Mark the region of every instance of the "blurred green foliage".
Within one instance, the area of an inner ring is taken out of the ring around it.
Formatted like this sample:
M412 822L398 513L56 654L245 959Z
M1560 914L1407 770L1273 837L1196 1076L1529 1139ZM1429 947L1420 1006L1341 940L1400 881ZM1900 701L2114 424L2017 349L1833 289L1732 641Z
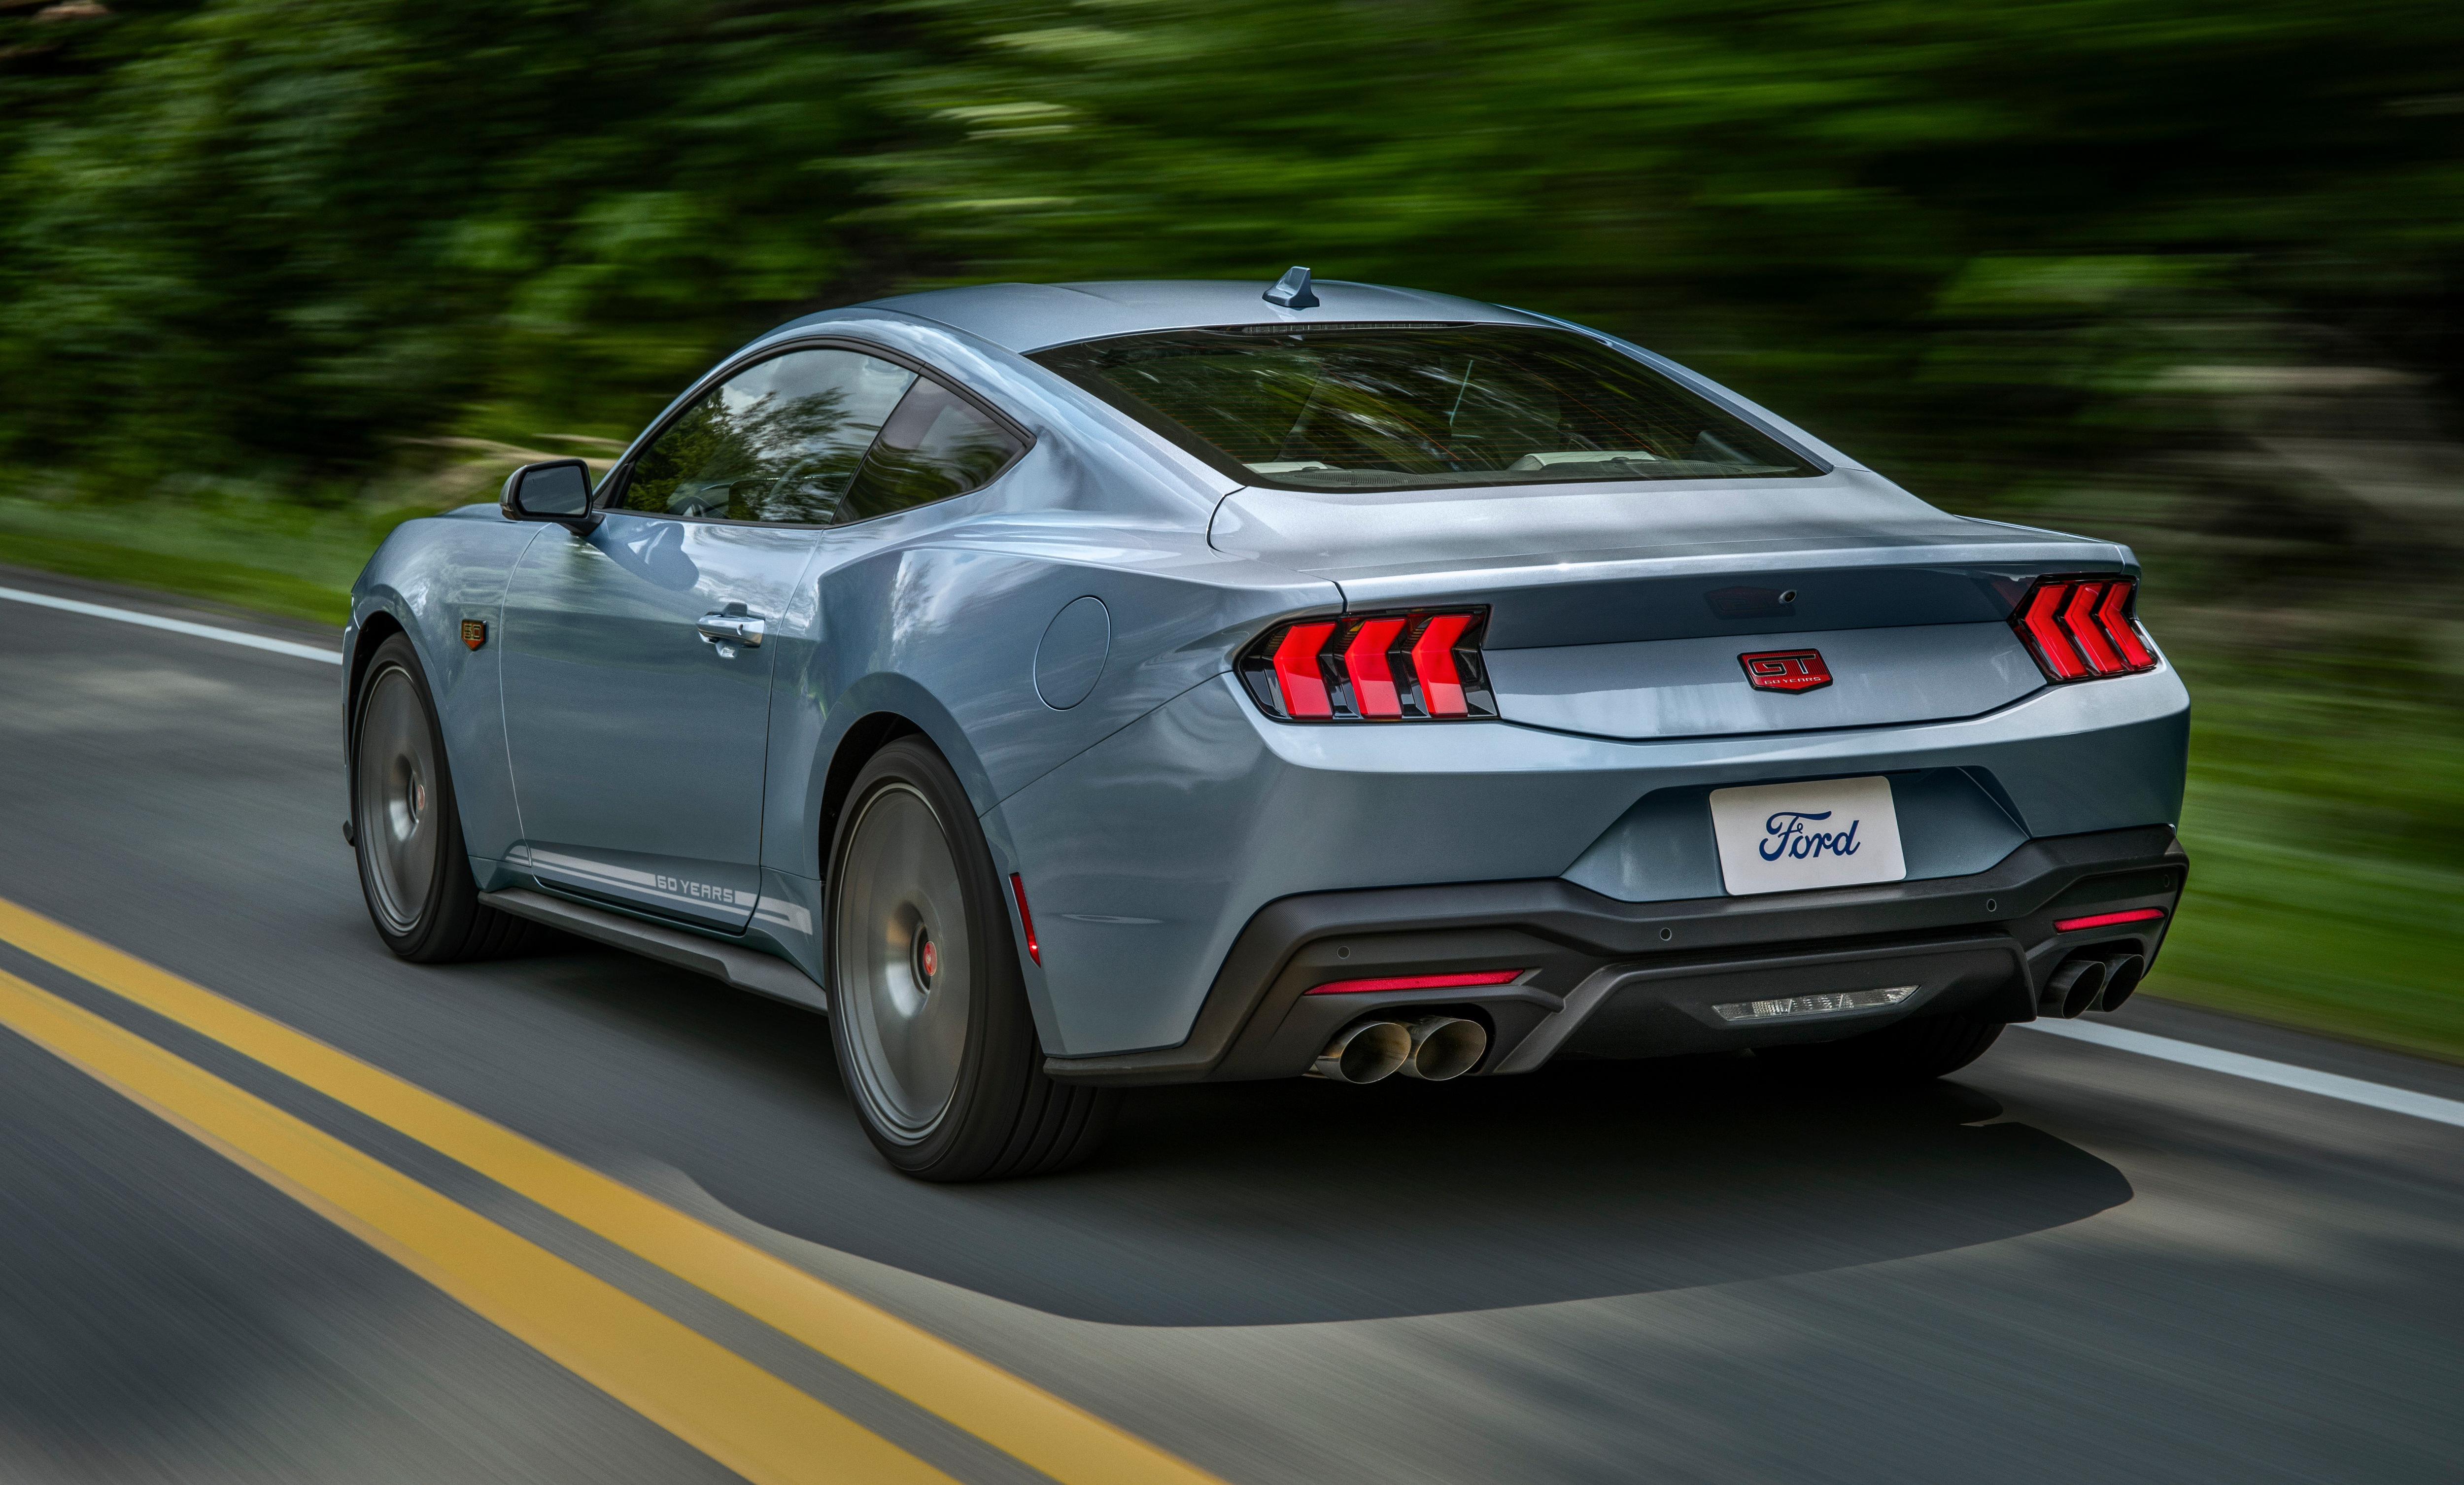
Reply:
M222 595L299 612L330 611L359 554L401 514L483 495L521 456L611 452L715 355L791 314L889 291L991 277L1271 277L1286 267L1460 292L1598 322L1678 357L1804 422L1947 508L2126 539L2149 564L2145 611L2191 676L2200 704L2189 834L2197 885L2159 988L2464 1056L2464 1009L2449 968L2464 942L2463 646L2464 457L2451 426L2464 306L2464 11L2448 0L2002 0L1712 4L1700 0L0 0L0 560L96 568Z

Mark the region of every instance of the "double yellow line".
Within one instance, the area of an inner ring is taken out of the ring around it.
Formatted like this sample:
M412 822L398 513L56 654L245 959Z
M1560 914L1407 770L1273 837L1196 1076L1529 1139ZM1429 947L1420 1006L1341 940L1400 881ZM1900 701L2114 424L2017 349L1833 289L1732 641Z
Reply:
M349 1145L105 1019L15 976L0 971L0 1023L168 1120L422 1275L479 1314L737 1473L755 1482L926 1482L949 1476L658 1310ZM713 1295L1066 1485L1221 1485L1213 1476L1058 1397L762 1250L355 1057L57 922L0 898L0 940L175 1022L398 1130Z

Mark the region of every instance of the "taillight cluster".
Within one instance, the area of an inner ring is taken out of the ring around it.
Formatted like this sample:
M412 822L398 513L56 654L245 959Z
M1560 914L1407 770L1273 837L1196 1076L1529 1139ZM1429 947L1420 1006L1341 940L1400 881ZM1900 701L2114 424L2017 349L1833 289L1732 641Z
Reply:
M1476 720L1498 715L1479 649L1487 614L1485 609L1400 611L1298 620L1274 627L1243 653L1238 669L1255 698L1269 714L1287 720Z
M2051 681L2070 681L2150 671L2159 663L2133 617L2136 579L2091 575L2039 578L2014 610L2011 622Z

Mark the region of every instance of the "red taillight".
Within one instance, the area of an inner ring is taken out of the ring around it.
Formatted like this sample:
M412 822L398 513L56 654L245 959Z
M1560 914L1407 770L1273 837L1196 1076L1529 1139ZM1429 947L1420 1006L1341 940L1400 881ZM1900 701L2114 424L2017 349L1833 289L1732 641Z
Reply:
M2086 675L2085 666L2079 660L2057 624L2057 616L2067 594L2067 586L2055 584L2039 586L2023 601L2016 620L2044 672L2053 679L2075 679Z
M1497 716L1479 650L1486 610L1417 610L1296 621L1271 629L1243 654L1239 672L1254 698L1271 716L1291 720L1477 720Z
M1517 968L1486 971L1408 975L1345 980L1322 984L1308 990L1307 994L1358 993L1494 986L1510 983L1526 971Z
M1419 683L1421 705L1432 717L1460 717L1467 714L1464 693L1453 654L1453 648L1473 620L1473 614L1437 614L1426 621L1411 646L1411 662Z
M2074 587L2063 609L2062 620L2065 629L2091 669L2100 675L2120 674L2123 669L2123 662L2095 621L2097 605L2108 585L2082 582Z
M2126 910L2058 920L2054 924L2057 932L2068 932L2126 923L2161 920L2167 916L2164 909L2152 908Z
M1343 660L1352 683L1355 709L1366 718L1399 718L1403 713L1387 654L1388 647L1408 622L1401 618L1380 618L1361 623L1343 652Z
M1040 965L1040 948L1023 889L1022 877L1019 874L1011 874L1009 879L1019 910L1027 950L1032 961Z
M1318 662L1319 649L1337 627L1332 621L1293 624L1272 654L1272 670L1286 714L1297 718L1329 718L1333 716L1330 694Z
M2134 584L2117 582L2110 585L2097 614L2100 625L2116 646L2127 669L2135 671L2152 669L2155 663L2154 657L2140 637L2136 625L2126 611L2133 594Z
M2067 681L2154 670L2158 663L2130 614L2136 580L2107 576L2040 577L2015 609L2011 622L2049 680Z

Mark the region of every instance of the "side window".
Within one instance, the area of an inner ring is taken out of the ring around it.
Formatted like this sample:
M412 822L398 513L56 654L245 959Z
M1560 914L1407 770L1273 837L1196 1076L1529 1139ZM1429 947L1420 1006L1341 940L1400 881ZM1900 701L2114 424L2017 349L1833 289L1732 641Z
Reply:
M618 508L659 514L782 523L829 524L861 518L847 510L850 487L875 436L917 378L905 368L876 358L836 348L796 351L754 365L713 390L666 429L638 457L617 501Z
M991 482L1024 452L1024 443L963 399L929 379L918 378L885 424L847 494L837 520L845 521L865 520L967 493Z

